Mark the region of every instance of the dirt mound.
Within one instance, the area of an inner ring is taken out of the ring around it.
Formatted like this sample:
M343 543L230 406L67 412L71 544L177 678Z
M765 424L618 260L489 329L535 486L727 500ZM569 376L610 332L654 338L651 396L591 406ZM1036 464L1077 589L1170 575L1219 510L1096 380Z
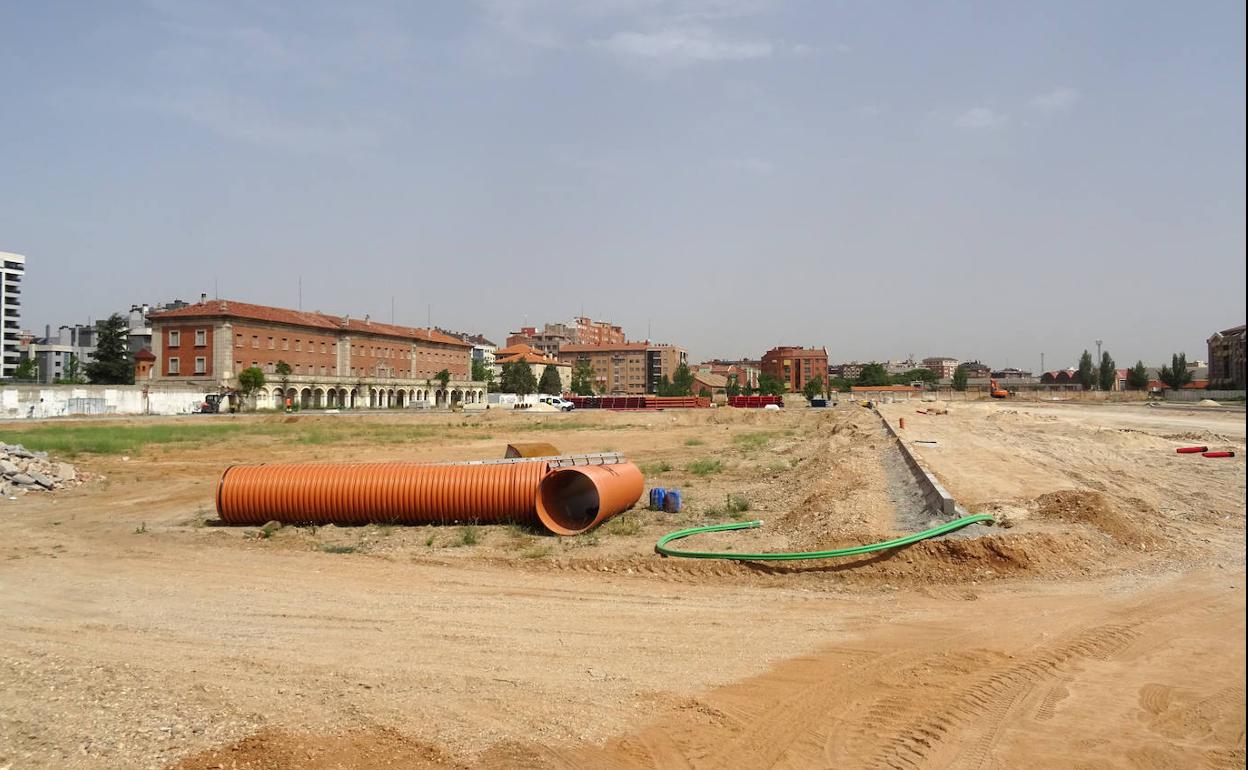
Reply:
M467 766L452 760L439 750L387 728L357 730L338 735L299 735L274 730L261 732L228 746L208 750L184 759L171 766L168 770L289 770L294 767L303 770L370 770L399 767L414 770L448 770Z
M1142 501L1135 500L1136 512L1127 513L1100 492L1082 491L1060 491L1040 496L1036 501L1035 513L1039 518L1089 525L1120 542L1133 547L1156 545L1160 540L1153 525L1157 517L1157 511Z

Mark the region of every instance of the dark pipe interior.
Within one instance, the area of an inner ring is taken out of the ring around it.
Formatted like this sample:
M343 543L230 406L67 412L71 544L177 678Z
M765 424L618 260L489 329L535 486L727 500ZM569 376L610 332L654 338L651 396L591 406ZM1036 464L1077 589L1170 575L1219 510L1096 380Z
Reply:
M540 493L544 510L559 525L570 530L579 530L588 526L597 517L600 501L596 486L591 479L579 472L559 472L553 474L543 481L540 488Z

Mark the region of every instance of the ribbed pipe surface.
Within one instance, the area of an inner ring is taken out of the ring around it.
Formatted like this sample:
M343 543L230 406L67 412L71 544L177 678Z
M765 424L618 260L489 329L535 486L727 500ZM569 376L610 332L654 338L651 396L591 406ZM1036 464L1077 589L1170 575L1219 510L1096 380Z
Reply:
M539 484L548 471L548 463L539 461L491 465L442 465L399 462L383 463L238 465L226 469L219 482L216 499L217 513L224 522L235 525L261 525L272 519L287 524L324 524L359 525L372 523L419 524L465 522L496 523L510 522L538 524L535 500Z

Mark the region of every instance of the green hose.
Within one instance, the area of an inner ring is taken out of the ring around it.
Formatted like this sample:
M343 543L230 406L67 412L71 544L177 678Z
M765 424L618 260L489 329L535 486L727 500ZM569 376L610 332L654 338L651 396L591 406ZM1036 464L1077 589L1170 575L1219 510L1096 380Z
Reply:
M703 533L762 527L762 520L695 527L672 532L660 538L655 545L655 551L664 556L705 559L720 559L744 561L779 561L823 559L852 556L904 546L953 531L977 522L992 522L993 518L985 513L963 517L923 531L895 539L866 545L832 550L803 552L747 553L683 551L666 547L669 542Z

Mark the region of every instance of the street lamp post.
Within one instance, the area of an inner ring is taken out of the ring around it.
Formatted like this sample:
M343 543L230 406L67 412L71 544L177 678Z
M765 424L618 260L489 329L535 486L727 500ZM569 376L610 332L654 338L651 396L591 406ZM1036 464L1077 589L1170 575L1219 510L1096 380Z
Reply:
M1100 386L1099 384L1101 380L1100 373L1100 368L1102 364L1102 350L1103 340L1101 339L1094 340L1097 348L1097 356L1093 367L1098 374L1097 381L1094 388L1099 390Z

